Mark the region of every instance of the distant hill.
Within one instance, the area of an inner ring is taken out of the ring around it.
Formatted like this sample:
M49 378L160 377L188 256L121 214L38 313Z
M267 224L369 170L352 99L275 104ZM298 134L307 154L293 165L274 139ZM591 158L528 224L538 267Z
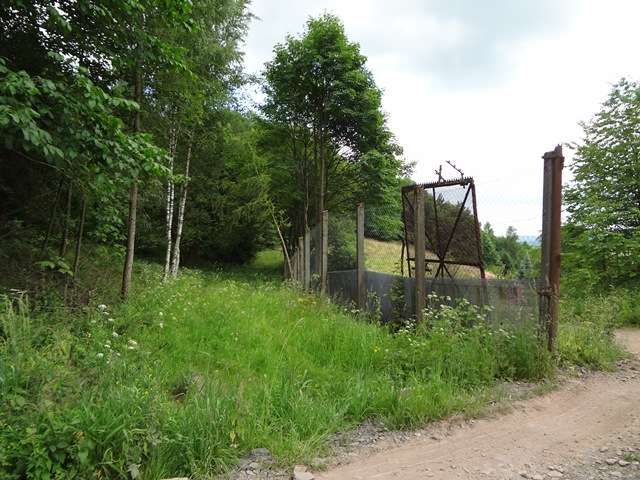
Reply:
M536 235L519 235L519 240L530 245L537 246L541 245L540 244L540 240L538 236Z

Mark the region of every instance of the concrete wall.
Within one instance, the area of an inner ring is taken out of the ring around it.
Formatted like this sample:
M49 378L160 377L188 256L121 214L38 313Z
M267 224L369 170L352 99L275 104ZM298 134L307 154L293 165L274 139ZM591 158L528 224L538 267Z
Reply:
M459 299L464 298L471 303L479 306L486 305L491 306L493 310L489 315L490 320L499 323L523 323L534 320L537 314L537 294L531 283L519 280L479 279L426 279L426 295L435 294L441 297L450 297L452 303ZM412 278L371 271L366 271L365 276L369 311L378 315L383 323L391 320L394 307L390 294L395 283L404 293L404 304L396 306L402 313L405 318L409 318L414 314L415 296L415 280ZM328 290L330 295L342 303L355 305L357 298L355 270L334 271L328 273Z

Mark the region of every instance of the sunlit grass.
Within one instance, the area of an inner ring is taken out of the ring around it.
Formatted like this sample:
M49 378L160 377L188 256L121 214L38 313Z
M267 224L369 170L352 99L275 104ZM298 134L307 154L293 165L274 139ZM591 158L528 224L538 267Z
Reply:
M407 271L407 266L405 262L401 270L402 245L402 241L383 241L369 238L365 238L365 265L368 270L373 271L392 274L399 275L404 271L405 276ZM448 265L451 275L457 278L480 278L480 273L478 268L469 266L457 265ZM437 268L437 264L431 263L427 266L432 270L427 272L427 276L433 276ZM435 254L431 252L427 252L427 258L436 259ZM486 272L488 277L495 276L489 272Z

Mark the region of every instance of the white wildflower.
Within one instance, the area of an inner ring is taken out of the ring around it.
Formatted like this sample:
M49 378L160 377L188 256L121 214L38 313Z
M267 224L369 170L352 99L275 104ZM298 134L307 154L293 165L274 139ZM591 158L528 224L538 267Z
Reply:
M163 322L159 322L158 326L162 329L164 327L164 323Z
M96 354L96 356L99 360L100 359L104 357L104 353L100 352Z
M112 335L114 338L118 338L119 336L119 335L115 330L114 332L113 330Z
M159 316L163 316L163 312L161 311L159 312L158 313Z
M138 344L135 340L131 339L129 339L128 342L129 347L130 347L134 348L138 346Z
M113 323L114 321L114 319L110 317L107 319L108 322Z
M104 311L108 308L107 307L105 304L101 304L97 306L97 309L100 311Z
M107 344L104 344L104 347L107 349L111 349L111 345L109 343L105 343Z

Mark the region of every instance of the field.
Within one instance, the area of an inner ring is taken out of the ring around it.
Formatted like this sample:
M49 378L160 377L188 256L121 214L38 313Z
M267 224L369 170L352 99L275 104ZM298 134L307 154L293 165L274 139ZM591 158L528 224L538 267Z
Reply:
M399 275L401 275L400 262L402 251L402 241L382 241L365 237L365 265L368 270ZM475 267L463 266L449 266L451 273L457 278L480 278L479 269ZM437 258L433 252L427 252L427 258ZM438 265L431 264L430 267L434 268L430 275L433 276ZM490 272L486 272L488 279L494 275ZM403 267L406 275L406 263Z

